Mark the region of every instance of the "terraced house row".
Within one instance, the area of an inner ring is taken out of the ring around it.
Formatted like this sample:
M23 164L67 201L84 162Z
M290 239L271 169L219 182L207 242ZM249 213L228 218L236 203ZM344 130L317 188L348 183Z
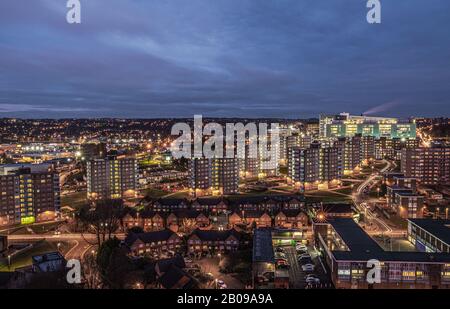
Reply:
M194 210L179 210L168 213L166 212L158 212L148 210L140 212L128 212L122 219L122 226L124 230L128 230L134 227L140 227L145 231L157 231L165 229L169 229L175 232L185 232L194 228L205 230L210 230L218 227L213 226L211 218L207 213ZM251 228L268 227L291 228L306 228L308 225L308 217L303 210L279 210L272 214L266 211L235 211L226 216L227 219L226 224L228 228Z
M208 212L218 213L226 211L259 210L272 211L288 209L302 209L305 205L305 200L303 196L299 195L283 195L277 196L272 196L235 197L231 198L220 197L214 198L198 198L193 200L172 198L163 198L155 200L149 200L145 202L145 206L153 211L164 212L169 212L177 210L186 209Z
M186 249L187 253L203 253L236 251L240 245L248 244L248 242L242 234L233 229L221 231L213 230L209 231L205 231L197 229L190 234L186 242L176 233L166 228L165 230L141 233L129 233L122 244L129 250L129 255L137 256L147 254L158 254L170 251L174 252ZM187 245L185 249L183 245Z

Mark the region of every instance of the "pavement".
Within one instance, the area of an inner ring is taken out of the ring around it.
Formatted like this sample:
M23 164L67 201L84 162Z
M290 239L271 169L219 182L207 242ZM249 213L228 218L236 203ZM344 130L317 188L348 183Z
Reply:
M223 280L226 285L228 289L244 289L245 287L243 283L239 280L229 274L224 274L219 271L219 257L215 257L211 258L203 258L199 260L194 260L194 264L198 264L205 273L211 273L215 279ZM210 288L215 288L213 283L213 286Z

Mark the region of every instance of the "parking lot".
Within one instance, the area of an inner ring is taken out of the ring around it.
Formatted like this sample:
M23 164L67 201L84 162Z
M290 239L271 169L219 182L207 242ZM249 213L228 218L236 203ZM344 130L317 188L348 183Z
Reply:
M282 246L287 262L289 265L289 282L290 288L296 289L317 288L330 288L330 281L329 277L326 273L320 262L319 258L312 247L307 247L307 253L311 256L311 260L314 265L314 271L304 271L302 268L302 264L298 260L298 255L295 246ZM315 283L307 284L305 280L308 275L313 275L319 279L321 283Z

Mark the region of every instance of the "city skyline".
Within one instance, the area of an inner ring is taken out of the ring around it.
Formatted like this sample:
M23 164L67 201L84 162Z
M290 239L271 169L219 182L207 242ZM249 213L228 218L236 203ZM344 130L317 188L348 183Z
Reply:
M450 41L446 33L450 22L446 17L450 4L445 1L434 1L425 5L420 1L383 2L382 24L372 26L366 22L367 9L364 1L349 1L342 3L291 1L261 3L257 1L215 1L211 3L205 1L137 2L108 1L108 6L100 2L82 2L82 24L67 25L65 1L58 2L41 0L22 6L11 0L6 0L0 14L0 117L37 118L190 118L196 113L209 117L288 118L295 119L317 117L322 113L351 112L355 114L382 115L404 118L412 116L445 116L450 114L449 95Z

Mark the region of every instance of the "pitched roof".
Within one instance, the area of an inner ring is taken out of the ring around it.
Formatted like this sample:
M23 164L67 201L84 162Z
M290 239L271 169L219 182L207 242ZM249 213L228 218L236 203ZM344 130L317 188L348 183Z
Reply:
M238 239L240 239L241 235L234 229L226 230L224 231L212 230L205 231L207 230L201 230L197 229L193 231L191 235L196 235L200 240L207 241L223 241L227 239L228 237L233 236Z
M169 229L165 229L165 230L149 232L142 233L136 234L138 233L129 233L125 239L124 241L126 245L130 246L138 239L145 243L149 243L154 242L167 240L175 233Z
M198 217L202 212L194 210L178 210L171 212L178 218L187 218L194 219Z
M182 289L188 289L192 287L195 283L194 279L188 274L183 270L174 265L170 265L170 266L164 274L163 276L158 279L158 280L163 287L167 289L171 289L175 288ZM183 283L180 284L180 280L184 278L186 278L189 280L187 282Z
M277 216L281 213L282 213L288 217L296 217L302 213L303 213L303 211L299 209L283 209L285 210L281 210L275 215Z
M243 212L243 216L246 218L259 218L265 214L268 215L267 212L263 211L261 211L255 210L257 211L251 210L247 210ZM242 217L242 212L241 215ZM269 216L270 218L270 215Z
M186 266L184 259L181 255L177 254L177 255L171 258L163 259L156 261L156 265L161 273L166 273L170 266L174 265L178 267L179 268L185 268Z

